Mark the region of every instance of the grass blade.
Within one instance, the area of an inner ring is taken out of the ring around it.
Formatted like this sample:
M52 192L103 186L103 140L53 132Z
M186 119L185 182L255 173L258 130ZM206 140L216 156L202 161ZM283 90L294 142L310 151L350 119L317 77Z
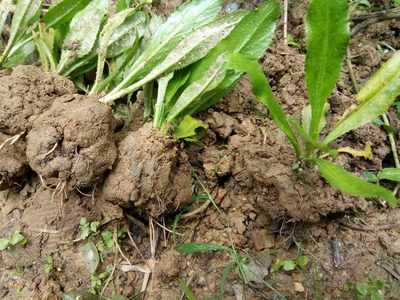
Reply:
M87 6L91 0L63 0L54 5L51 6L46 14L43 18L43 20L47 27L55 27L64 24L68 23L76 14Z
M384 169L378 173L377 177L380 179L383 179L393 181L400 182L400 168L386 168Z
M198 243L185 243L187 244L182 244L178 246L177 247L177 251L187 254L192 254L202 252L226 251L227 251L231 250L229 248L221 245L216 244Z
M232 54L229 60L229 67L239 72L243 72L248 74L253 87L253 92L258 98L268 109L272 118L277 125L286 135L293 146L297 155L300 156L300 148L299 143L280 104L276 100L273 95L268 81L260 65L255 60L249 59L240 54Z
M307 44L306 67L306 80L308 93L312 110L312 114L310 128L310 135L313 141L318 141L320 130L320 121L323 115L324 107L328 97L332 91L340 74L341 64L344 57L350 36L348 22L348 7L347 0L312 0L309 6L306 19Z
M359 197L370 198L379 198L384 200L392 207L396 207L398 201L392 192L376 184L371 183L367 182L345 170L343 168L328 161L320 159L316 159L315 161L319 168L321 174L324 179L332 186L344 192L353 196Z
M343 118L328 135L324 140L322 144L329 144L337 138L346 133L354 129L373 121L380 115L386 112L400 94L400 50L391 57L366 84L357 96L359 103L357 107ZM376 84L381 84L377 86Z

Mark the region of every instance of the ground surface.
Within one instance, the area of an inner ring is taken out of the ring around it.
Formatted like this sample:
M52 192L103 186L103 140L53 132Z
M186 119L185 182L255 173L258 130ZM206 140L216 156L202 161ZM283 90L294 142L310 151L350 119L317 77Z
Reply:
M112 118L109 111L88 102L85 107L97 116L89 121L78 113L66 113L62 103L75 102L78 97L54 99L74 89L59 78L49 76L43 79L39 77L30 83L45 82L46 107L31 108L35 95L26 100L18 98L19 85L14 89L26 121L11 122L0 114L0 142L21 131L14 128L24 125L23 130L33 129L27 137L23 136L11 149L1 149L0 164L12 175L0 188L12 187L0 193L0 237L8 237L19 230L29 242L0 252L0 299L60 299L63 294L84 293L89 289L110 298L114 295L125 296L129 299L183 299L180 283L186 282L198 299L211 299L220 293L221 283L225 282L222 299L294 299L357 299L353 290L346 290L346 284L368 283L370 288L379 280L385 283L385 299L400 299L400 209L390 210L378 204L346 196L328 186L313 170L292 171L295 157L285 138L268 119L265 110L252 95L249 82L244 78L222 103L199 117L210 126L201 144L186 144L165 140L151 133L148 125L143 126L141 105L140 101L128 108L134 122L121 126L119 121ZM305 1L293 1L289 11L289 31L295 43L287 47L283 42L281 24L274 42L263 60L275 94L290 114L299 117L307 99L304 83L304 25ZM400 48L400 21L388 21L370 27L353 37L350 48L352 65L358 83L362 84L387 57L387 47ZM367 125L345 136L338 144L360 149L371 143L374 159L368 160L342 155L337 160L346 168L360 174L367 170L377 170L393 164L386 132L375 125ZM186 255L175 251L176 245L187 242L210 243L232 247L248 259L253 273L245 285L234 269L225 279L224 272L232 260L226 252ZM328 121L329 128L354 101L354 88L349 75L348 66L344 65L340 81L330 100L332 114ZM307 266L291 271L272 271L277 260L296 260L300 255L309 258ZM97 261L90 249L96 245L100 262L94 276L90 274L90 262ZM166 13L171 11L180 1L165 1L156 10ZM219 206L219 211L212 205L204 206L204 199L211 196ZM389 113L393 126L398 130L399 122L394 110ZM140 294L147 271L152 273L144 294ZM24 157L26 140L31 151ZM187 204L191 194L195 201L191 206ZM44 116L38 117L39 111L48 110ZM99 139L98 130L107 132ZM116 145L119 150L119 158L115 157ZM258 1L244 4L249 7ZM149 213L155 217L150 223Z

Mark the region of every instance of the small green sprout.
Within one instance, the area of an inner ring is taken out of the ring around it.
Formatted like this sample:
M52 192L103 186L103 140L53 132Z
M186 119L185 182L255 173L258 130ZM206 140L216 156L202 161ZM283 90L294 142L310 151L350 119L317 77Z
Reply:
M80 239L83 240L87 239L89 236L93 234L98 232L98 229L100 225L100 222L96 221L91 222L89 221L85 218L81 218L80 223Z
M54 261L53 257L49 255L45 259L44 265L44 269L45 273L49 275L50 274L51 274L54 268Z
M23 234L19 231L15 231L9 238L0 238L0 251L3 251L11 248L18 245L22 245L22 246L26 245L28 241L27 240Z
M380 280L371 280L371 279L366 282L354 283L349 282L344 285L344 290L349 292L354 295L356 300L384 300L384 293L386 285L384 281Z
M306 270L307 267L309 262L309 258L305 255L301 255L296 258L296 260L280 260L278 259L275 263L272 268L274 271L278 271L283 270L287 272L293 271L297 268L302 270Z

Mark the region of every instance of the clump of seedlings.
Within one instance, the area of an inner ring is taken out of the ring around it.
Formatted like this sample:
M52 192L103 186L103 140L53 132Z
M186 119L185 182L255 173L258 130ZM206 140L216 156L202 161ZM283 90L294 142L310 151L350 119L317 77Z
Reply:
M335 85L340 75L341 65L349 40L348 5L346 0L329 1L313 0L309 5L306 21L307 44L306 65L306 82L310 104L304 108L301 122L288 117L274 96L262 69L255 60L240 54L233 54L230 58L230 68L240 72L246 72L249 76L253 86L253 92L268 109L273 120L280 129L285 133L293 147L299 161L307 167L317 167L321 175L329 184L338 189L353 196L369 198L378 198L384 200L392 207L396 206L398 201L393 193L380 185L367 182L349 172L326 158L330 157L334 158L342 151L331 146L333 142L348 132L373 121L382 114L386 112L400 94L400 52L395 52L389 61L385 63L365 85L356 96L358 103L356 107L349 109L331 131L323 138L320 133L326 125L327 100ZM388 170L380 176L395 178L393 170Z

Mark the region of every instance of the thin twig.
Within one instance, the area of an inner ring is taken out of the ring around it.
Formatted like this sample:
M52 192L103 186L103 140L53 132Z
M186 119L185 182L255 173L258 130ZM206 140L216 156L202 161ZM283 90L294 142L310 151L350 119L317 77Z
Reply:
M357 34L369 26L373 24L374 24L388 20L395 19L400 19L400 7L396 8L382 11L371 14L359 16L355 16L351 19L354 21L361 21L361 22L354 26L351 31L351 35L353 36Z
M284 26L283 32L283 36L285 45L288 45L288 4L289 0L284 0L284 10L283 23L284 21L283 28Z

